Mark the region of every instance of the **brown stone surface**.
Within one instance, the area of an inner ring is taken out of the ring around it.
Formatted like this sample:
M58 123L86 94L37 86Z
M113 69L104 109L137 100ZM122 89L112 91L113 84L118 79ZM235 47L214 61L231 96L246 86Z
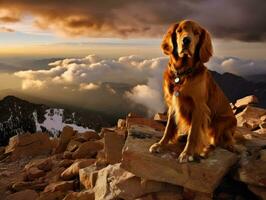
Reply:
M93 159L80 159L82 160L77 160L63 172L62 171L61 178L64 180L69 180L78 175L79 174L79 170L83 168L87 167L93 164L97 160Z
M49 139L48 135L43 133L38 133L32 134L26 133L28 134L17 135L10 138L9 143L5 150L5 153L11 153L11 160L15 160L27 157L31 157L44 154L50 154L52 150L52 146Z
M266 200L266 188L252 185L249 185L248 187L250 191L251 191L262 200Z
M154 120L160 122L166 123L167 122L167 118L168 118L166 114L160 113L156 113L154 116Z
M194 162L181 164L174 158L166 154L162 154L156 155L149 153L149 147L154 143L158 141L160 133L139 127L135 126L128 130L129 134L123 150L122 167L138 176L151 180L166 182L178 185L197 191L208 193L212 193L213 191L218 185L223 176L227 173L231 166L237 162L237 156L234 154L226 150L218 148L211 152L208 159L203 159L198 163Z
M74 140L76 139L71 139L67 146L66 151L73 152L80 146L81 142Z
M106 132L104 135L104 148L105 158L108 163L113 164L121 162L122 155L122 151L125 141L125 137L122 135L120 135L115 132Z
M52 159L50 158L43 158L41 159L36 159L31 161L26 165L25 165L24 169L27 170L33 167L37 167L39 169L44 171L48 171L51 170L52 166L53 166Z
M235 104L235 105L237 108L244 107L250 104L256 104L258 103L258 99L257 97L253 95L248 95L250 96L247 96L243 98L237 100Z
M100 137L96 132L92 131L86 131L88 132L80 133L77 135L79 139L80 138L81 138L85 140L86 141L97 140L101 139Z
M124 119L118 119L117 124L117 128L122 129L126 127L126 120Z
M95 200L94 192L91 190L87 190L85 191L77 192L73 192L67 195L63 200Z
M266 162L262 160L258 159L250 159L242 163L242 166L238 169L237 178L241 181L245 183L253 185L266 187Z
M96 183L99 168L95 165L92 165L90 166L79 170L79 176L81 187L87 189L92 189L95 185L95 181Z
M131 128L129 127L137 125L139 126L150 127L150 128L155 130L158 131L163 131L165 128L166 127L162 124L152 119L142 118L137 118L129 117L129 119L128 117L126 121L127 125L127 128Z
M26 180L30 180L31 181L37 178L39 178L45 175L45 171L41 170L36 167L32 167L26 170Z
M12 185L12 190L17 191L19 191L28 189L35 190L42 190L49 184L45 182L35 181L19 181L21 182L17 182Z
M45 187L44 192L49 192L62 191L66 191L73 190L74 188L74 181L60 181L62 182L58 182L52 183L50 184Z
M179 187L175 186L165 183L153 181L148 181L142 182L140 178L129 172L125 170L120 167L121 163L116 163L118 164L108 166L98 171L97 179L94 187L95 197L96 200L100 200L103 199L107 200L123 198L121 199L134 199L141 196L154 192L163 191L168 190L166 191L174 190L176 191L181 189Z
M66 149L68 144L74 135L76 134L72 127L66 126L65 128L64 126L62 133L60 135L59 139L59 143L55 151L55 153L61 153L65 151Z
M236 115L237 121L237 125L240 127L245 127L251 130L252 130L258 127L261 122L261 121L260 117L266 114L266 109L259 108L257 107L247 106L244 110Z
M38 197L38 195L36 191L32 190L22 190L24 191L17 192L13 194L8 195L6 198L6 200L36 200Z
M89 158L97 154L97 152L103 149L103 144L101 142L95 141L89 141L82 143L79 147L72 155L72 156L74 159L85 158Z
M40 197L36 199L39 200L61 200L66 196L66 192L60 191L56 191L54 192L44 192L40 193Z

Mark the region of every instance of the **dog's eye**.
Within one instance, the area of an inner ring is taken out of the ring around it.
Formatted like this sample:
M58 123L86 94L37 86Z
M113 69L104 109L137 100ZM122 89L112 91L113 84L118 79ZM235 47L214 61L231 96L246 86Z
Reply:
M195 30L194 33L194 35L199 35L199 31L197 30Z

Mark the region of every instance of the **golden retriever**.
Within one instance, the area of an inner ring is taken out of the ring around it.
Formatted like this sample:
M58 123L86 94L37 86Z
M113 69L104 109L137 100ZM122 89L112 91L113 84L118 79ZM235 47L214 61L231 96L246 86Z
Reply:
M204 65L212 55L212 45L210 35L204 28L194 21L185 20L172 25L168 30L163 39L161 47L164 53L169 56L169 62L164 74L163 88L165 101L168 107L168 118L166 127L162 138L159 142L152 145L149 150L153 153L159 152L169 144L177 144L181 137L185 134L187 139L184 147L178 158L179 162L185 162L192 161L196 158L202 157L206 157L210 148L218 145L233 151L233 136L236 125L236 119L230 106L228 100L220 88L216 83L207 69Z

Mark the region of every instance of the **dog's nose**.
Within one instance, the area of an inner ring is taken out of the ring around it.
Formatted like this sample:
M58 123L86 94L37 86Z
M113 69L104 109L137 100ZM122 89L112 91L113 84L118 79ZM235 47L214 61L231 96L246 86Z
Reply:
M188 37L184 37L183 40L183 44L184 46L188 46L191 42L191 39Z

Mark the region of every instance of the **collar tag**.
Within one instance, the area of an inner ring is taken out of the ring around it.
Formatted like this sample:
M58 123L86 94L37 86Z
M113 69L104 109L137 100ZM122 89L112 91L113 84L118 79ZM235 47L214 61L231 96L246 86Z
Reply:
M178 77L177 76L174 80L175 83L179 83L180 82L180 78Z

